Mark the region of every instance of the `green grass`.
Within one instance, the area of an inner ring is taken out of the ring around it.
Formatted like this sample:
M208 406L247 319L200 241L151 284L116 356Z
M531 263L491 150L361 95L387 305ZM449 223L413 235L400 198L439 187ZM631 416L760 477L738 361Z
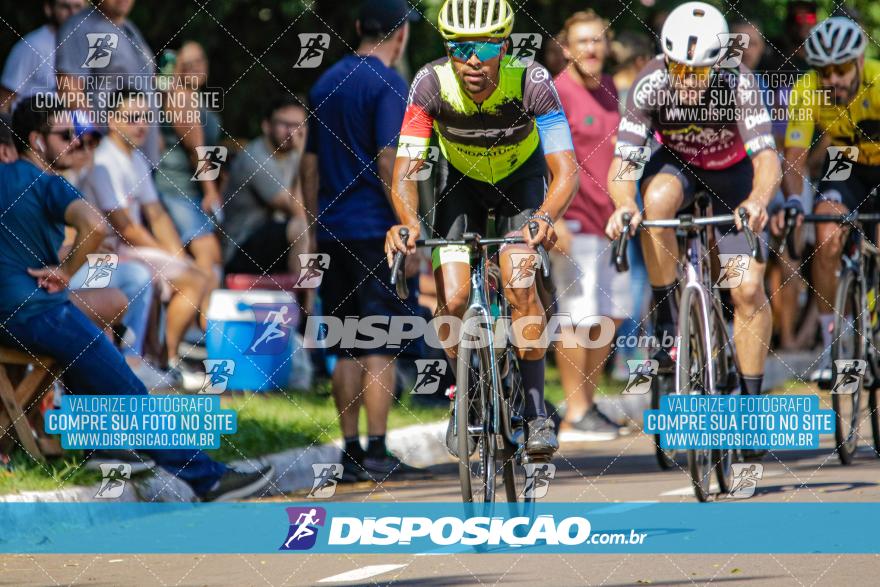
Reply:
M101 478L100 472L88 470L79 465L83 462L83 451L66 451L62 458L51 459L41 464L36 463L22 450L12 455L9 465L10 469L0 468L0 494L13 493L24 491L50 491L80 485L88 485L98 482Z

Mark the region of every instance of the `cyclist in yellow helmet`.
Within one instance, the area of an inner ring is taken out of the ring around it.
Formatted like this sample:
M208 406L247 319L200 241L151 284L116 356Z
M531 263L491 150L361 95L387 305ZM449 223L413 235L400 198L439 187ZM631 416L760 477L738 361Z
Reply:
M507 0L446 0L440 10L438 27L446 42L447 56L422 67L412 82L391 187L393 204L400 223L387 232L385 249L390 263L395 250L412 253L424 220L438 237L456 239L466 232L486 233L488 216L494 210L496 231L501 234L522 234L529 245L511 245L502 249L500 261L504 283L510 283L514 265L511 253L533 253L538 243L550 250L554 241L553 223L562 216L577 188L577 171L570 131L549 72L538 63L524 63L508 54L514 14ZM559 447L544 405L544 349L537 342L546 325L544 309L534 284L527 288L508 288L505 292L512 305L512 320L533 316L541 325L527 328L514 340L519 352L519 364L527 399L524 416L529 423L526 450L532 456L549 456ZM433 265L438 285L439 314L462 317L469 297L469 256L465 247L447 246L434 250ZM449 170L434 207L419 214L417 183L409 180L430 156L430 141L435 134ZM406 246L399 237L399 228L408 227L411 236ZM528 224L533 219L540 227L535 237L529 235ZM549 169L550 183L544 181Z

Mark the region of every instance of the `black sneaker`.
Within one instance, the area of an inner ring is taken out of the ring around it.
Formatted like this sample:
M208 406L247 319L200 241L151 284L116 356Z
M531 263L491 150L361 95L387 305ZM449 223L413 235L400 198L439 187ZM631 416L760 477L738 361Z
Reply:
M405 477L409 477L428 478L432 476L428 470L411 466L404 463L399 459L390 453L387 453L381 457L364 456L363 467L373 480L377 482L381 482L390 478Z
M230 467L218 481L213 489L201 497L203 501L231 501L248 497L255 495L269 485L275 473L273 465L264 465L258 471L250 472L241 471Z
M121 465L131 465L131 475L147 472L156 467L156 463L149 457L138 453L133 450L95 450L87 455L88 460L85 466L86 469L100 471L102 464Z
M572 423L565 423L560 431L560 439L566 442L572 442L585 441L589 442L598 441L607 441L615 439L619 436L620 427L602 414L595 405L579 420Z
M549 458L558 448L558 442L551 419L547 417L539 417L528 421L527 439L525 447L525 451L529 457L534 458L542 457Z
M341 459L343 467L340 483L350 483L367 482L373 479L365 469L363 463L363 455L359 458L353 458L343 451Z

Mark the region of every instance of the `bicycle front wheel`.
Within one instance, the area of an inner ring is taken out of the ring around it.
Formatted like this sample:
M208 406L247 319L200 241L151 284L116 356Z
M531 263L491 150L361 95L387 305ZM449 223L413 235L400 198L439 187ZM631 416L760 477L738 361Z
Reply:
M651 409L656 410L660 409L661 405L661 398L669 393L674 387L674 377L668 373L662 373L655 376L652 381L650 389L651 397ZM655 454L658 464L662 470L669 470L677 466L675 459L678 452L674 449L665 449L661 447L660 440L660 434L654 434Z
M866 314L863 310L863 287L855 272L850 270L844 270L841 274L836 295L834 329L833 339L831 348L832 370L835 380L831 392L832 404L836 419L835 436L838 457L842 464L851 464L857 448L861 406L864 385L862 376L855 377L855 382L836 381L839 369L848 369L855 362L866 358L866 335L867 331Z
M457 444L459 459L459 476L463 502L491 502L495 500L496 478L496 466L495 451L489 429L489 418L488 399L491 389L490 364L482 349L468 348L464 344L460 344L458 353L455 403Z
M679 393L683 395L704 395L712 392L709 388L708 366L704 322L700 301L690 289L685 289L681 296L679 319L680 347L678 357L678 371ZM696 448L687 450L688 467L695 495L700 502L709 500L711 479L713 467L713 453L711 449Z

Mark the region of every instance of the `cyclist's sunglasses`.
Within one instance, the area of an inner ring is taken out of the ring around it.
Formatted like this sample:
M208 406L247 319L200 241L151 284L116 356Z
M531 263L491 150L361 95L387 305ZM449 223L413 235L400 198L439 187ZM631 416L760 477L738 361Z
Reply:
M826 79L830 78L834 73L839 77L847 75L855 69L857 64L856 59L838 64L834 64L818 67L817 71L820 77Z
M456 60L461 61L468 61L472 55L476 55L479 62L484 62L498 57L502 52L504 45L504 40L500 41L447 41L446 47L451 57Z
M682 79L694 76L700 79L707 78L712 70L712 66L692 66L669 60L667 60L666 63L667 71L673 78Z

